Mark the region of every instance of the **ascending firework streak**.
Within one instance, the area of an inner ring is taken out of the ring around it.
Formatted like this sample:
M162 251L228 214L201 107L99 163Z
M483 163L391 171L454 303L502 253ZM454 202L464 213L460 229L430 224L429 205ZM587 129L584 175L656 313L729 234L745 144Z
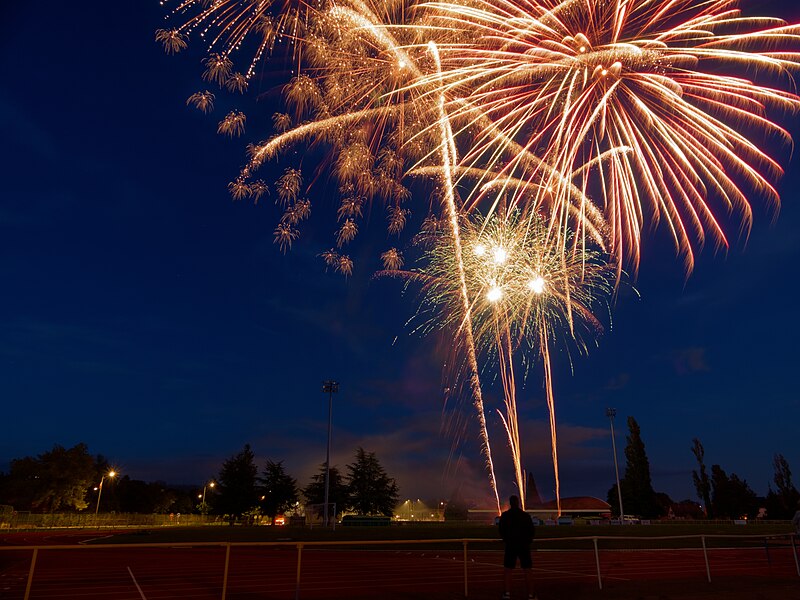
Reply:
M442 163L444 194L443 203L451 228L450 232L453 242L453 259L457 272L463 317L462 324L460 328L467 343L468 378L478 416L483 449L486 457L493 491L497 505L498 512L500 512L500 503L487 427L472 326L471 305L466 282L462 252L459 222L459 213L455 203L452 166L458 163L450 122L446 114L444 94L440 94L438 101L438 114L441 137L440 142ZM438 48L432 42L429 47L440 72L440 62Z

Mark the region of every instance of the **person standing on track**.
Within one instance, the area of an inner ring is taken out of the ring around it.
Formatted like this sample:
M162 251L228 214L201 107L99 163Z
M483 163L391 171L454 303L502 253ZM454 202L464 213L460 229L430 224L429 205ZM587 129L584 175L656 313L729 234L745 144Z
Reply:
M526 593L529 600L537 600L531 575L532 560L531 555L531 546L535 532L533 522L529 514L520 508L520 502L518 496L512 495L509 499L510 508L501 515L498 523L500 535L505 544L504 564L504 592L502 598L506 600L511 599L511 593L513 570L518 559L524 575Z

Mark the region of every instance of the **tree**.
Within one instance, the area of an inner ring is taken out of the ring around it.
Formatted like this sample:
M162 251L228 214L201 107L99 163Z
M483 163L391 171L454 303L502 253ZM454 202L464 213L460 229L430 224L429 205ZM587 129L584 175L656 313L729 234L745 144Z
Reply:
M263 498L261 504L264 513L274 520L275 516L283 513L296 504L298 500L297 481L285 472L282 461L276 462L267 459L266 468L260 481L263 486Z
M695 488L697 492L698 498L702 500L705 509L708 516L712 516L711 512L712 508L711 503L711 483L708 476L704 462L704 449L699 439L694 437L691 450L697 460L699 467L699 471L693 471L692 476Z
M32 509L34 498L38 491L39 484L38 479L38 464L34 456L12 459L9 472L5 478L3 493L0 503L11 505L17 510L28 511Z
M626 462L626 468L624 476L620 482L623 500L623 504L626 514L640 515L647 518L660 516L659 504L652 486L649 463L641 436L640 428L636 420L632 417L627 418L629 433L625 450ZM616 484L609 492L609 502L613 507L612 494L616 494Z
M711 471L712 499L713 514L718 518L738 519L744 516L756 516L758 508L758 500L756 495L745 480L741 479L733 472L729 477L719 465L712 465Z
M617 485L618 484L614 483L607 493L607 501L611 508L612 515L621 517L621 511L619 505L619 495L617 489Z
M538 506L542 504L541 496L534 478L533 472L528 472L526 480L526 485L527 489L526 494L526 505L531 506Z
M624 478L621 482L623 497L627 496L625 503L626 510L645 517L653 517L660 516L656 495L652 485L649 462L641 435L640 428L637 422L632 416L627 420L630 433L627 437L627 445L625 449L626 467Z
M36 457L26 457L12 460L9 474L6 480L4 501L14 506L19 510L28 510L44 512L51 512L65 509L80 510L87 508L88 504L86 497L87 492L95 481L95 464L85 444L81 443L68 449L56 444L51 450Z
M657 507L657 511L658 516L662 516L669 515L671 510L673 510L673 516L674 514L673 506L675 503L672 499L667 493L661 492L655 492L655 498Z
M337 467L331 467L329 471L329 503L335 504L336 512L340 513L350 508L349 505L348 486L346 485L340 472ZM312 480L302 492L307 504L324 504L325 498L325 465L322 463L320 472L312 476ZM324 513L324 509L321 506L319 510L320 515Z
M347 478L348 492L351 508L359 515L377 515L392 516L399 497L398 487L395 480L387 475L376 457L375 453L367 453L360 446L357 450L355 462L347 465L348 476Z
M187 514L191 512L194 502L194 492L186 489L171 488L163 481L148 482L131 479L127 475L122 477L115 483L117 504L120 511L126 513L156 514L179 513ZM105 491L103 497L105 504Z
M705 514L703 508L695 501L689 499L685 499L672 505L673 514L675 518L682 519L702 519Z
M782 454L776 454L773 460L774 472L774 476L773 480L776 486L774 491L770 485L766 500L767 514L769 518L780 519L788 519L792 517L800 499L800 494L792 482L791 475L791 471L788 462Z
M219 499L219 506L222 513L238 517L251 510L258 505L258 498L256 481L257 477L257 468L254 458L254 454L249 444L245 444L242 451L228 459L224 462L218 477Z

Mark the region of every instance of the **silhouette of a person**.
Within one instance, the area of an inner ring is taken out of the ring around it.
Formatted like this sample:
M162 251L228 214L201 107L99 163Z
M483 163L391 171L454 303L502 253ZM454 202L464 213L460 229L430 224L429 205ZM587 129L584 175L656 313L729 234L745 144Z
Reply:
M524 575L526 595L529 599L535 600L536 596L531 575L532 560L531 555L531 546L535 532L534 525L530 515L520 508L520 502L518 496L512 495L509 499L510 508L501 515L498 523L500 535L505 543L504 568L504 599L510 599L513 570L518 559Z

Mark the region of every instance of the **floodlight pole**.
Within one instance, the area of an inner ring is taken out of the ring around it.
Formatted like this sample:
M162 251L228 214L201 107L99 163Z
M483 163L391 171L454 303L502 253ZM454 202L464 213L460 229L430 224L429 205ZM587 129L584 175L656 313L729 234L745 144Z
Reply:
M325 473L324 513L324 525L326 528L329 524L329 497L330 475L330 458L331 440L332 418L332 398L333 394L338 392L338 382L331 380L323 382L322 392L329 394L329 408L328 431Z
M624 524L624 515L621 490L620 484L617 454L615 441L614 422L614 418L616 415L616 408L606 408L606 415L610 420L612 440L612 444L614 459L616 479L617 488L620 513L620 524Z

